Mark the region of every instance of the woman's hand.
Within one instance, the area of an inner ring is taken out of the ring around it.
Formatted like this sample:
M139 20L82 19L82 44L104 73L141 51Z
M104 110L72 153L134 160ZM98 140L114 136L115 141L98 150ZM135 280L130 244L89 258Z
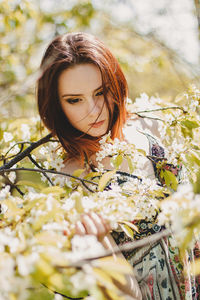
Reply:
M90 212L90 213L82 215L81 220L76 223L76 228L75 226L76 234L81 235L86 235L86 234L90 235L94 235L101 241L108 233L111 229L111 227L107 221L104 218L97 214L93 212Z
M85 234L95 235L105 248L106 249L112 250L117 246L114 240L110 234L109 235L109 231L111 231L111 227L107 221L102 217L94 212L89 212L91 213L85 214L81 217L81 220L76 223L76 234L81 235L87 235ZM126 277L127 283L124 285L117 283L116 284L121 291L124 297L124 299L129 300L142 300L141 292L136 279L133 272L133 274L127 275ZM113 255L114 259L118 257L125 259L123 255L121 253L115 254L114 251L113 251Z

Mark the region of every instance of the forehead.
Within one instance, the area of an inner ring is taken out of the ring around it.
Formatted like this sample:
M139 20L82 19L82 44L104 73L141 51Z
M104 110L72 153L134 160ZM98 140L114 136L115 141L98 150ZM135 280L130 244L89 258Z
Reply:
M62 72L58 80L58 88L59 94L65 93L68 94L74 94L82 94L86 93L90 91L93 91L98 88L102 85L102 78L101 73L99 69L96 65L92 64L79 64L81 65L76 65L67 69Z

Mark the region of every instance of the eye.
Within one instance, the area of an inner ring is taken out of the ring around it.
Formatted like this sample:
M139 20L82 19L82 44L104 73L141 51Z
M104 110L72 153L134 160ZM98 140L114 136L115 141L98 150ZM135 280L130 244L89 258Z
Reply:
M79 98L70 98L66 100L68 101L67 102L70 104L74 104L79 102L82 100Z
M103 90L102 90L98 92L97 93L95 96L99 96L103 95Z

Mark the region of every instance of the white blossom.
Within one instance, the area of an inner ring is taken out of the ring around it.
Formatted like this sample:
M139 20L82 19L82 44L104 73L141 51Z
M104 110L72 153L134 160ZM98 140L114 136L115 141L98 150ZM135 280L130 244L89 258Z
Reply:
M13 140L11 143L10 141L9 148L9 155L14 155L18 154L20 150L19 145L17 145Z
M10 186L6 185L5 187L0 190L0 201L5 199L10 196Z
M48 154L48 148L43 146L39 149L39 153L45 156L46 155Z
M30 132L30 128L28 124L22 124L21 127L22 135L22 139L25 140L30 140L31 133Z
M29 255L18 255L17 258L16 262L17 262L19 274L23 276L27 276L28 275L34 270L34 266L38 259L39 259L39 255L36 253L34 252Z
M84 290L89 290L95 285L96 281L95 277L94 276L91 271L88 275L87 273L82 271L78 271L78 272L70 277L70 280L72 284L73 285L75 290L73 290L78 292Z
M71 242L73 253L74 254L78 254L79 259L83 259L87 257L100 255L104 249L103 245L98 241L96 236L92 235L88 235L82 236L76 235L72 238Z
M10 172L8 175L9 180L13 183L15 182L16 178L16 173L14 172Z
M8 132L4 132L3 134L3 138L6 143L10 141L14 138L12 134Z

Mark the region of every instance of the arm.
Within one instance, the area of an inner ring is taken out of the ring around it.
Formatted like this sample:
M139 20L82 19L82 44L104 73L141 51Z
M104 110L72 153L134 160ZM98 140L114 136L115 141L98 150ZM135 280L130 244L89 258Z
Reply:
M114 240L110 234L108 233L111 229L108 223L100 216L94 213L89 213L91 214L87 214L83 215L81 221L77 222L76 227L76 233L80 235L90 234L95 235L96 235L98 239L106 249L112 250L113 248L117 246ZM130 275L126 275L126 279L127 283L123 285L117 282L116 284L117 286L122 292L126 300L142 300L141 292L137 281L135 277L134 272ZM113 258L119 257L125 259L121 253L116 255L117 254L113 253Z

